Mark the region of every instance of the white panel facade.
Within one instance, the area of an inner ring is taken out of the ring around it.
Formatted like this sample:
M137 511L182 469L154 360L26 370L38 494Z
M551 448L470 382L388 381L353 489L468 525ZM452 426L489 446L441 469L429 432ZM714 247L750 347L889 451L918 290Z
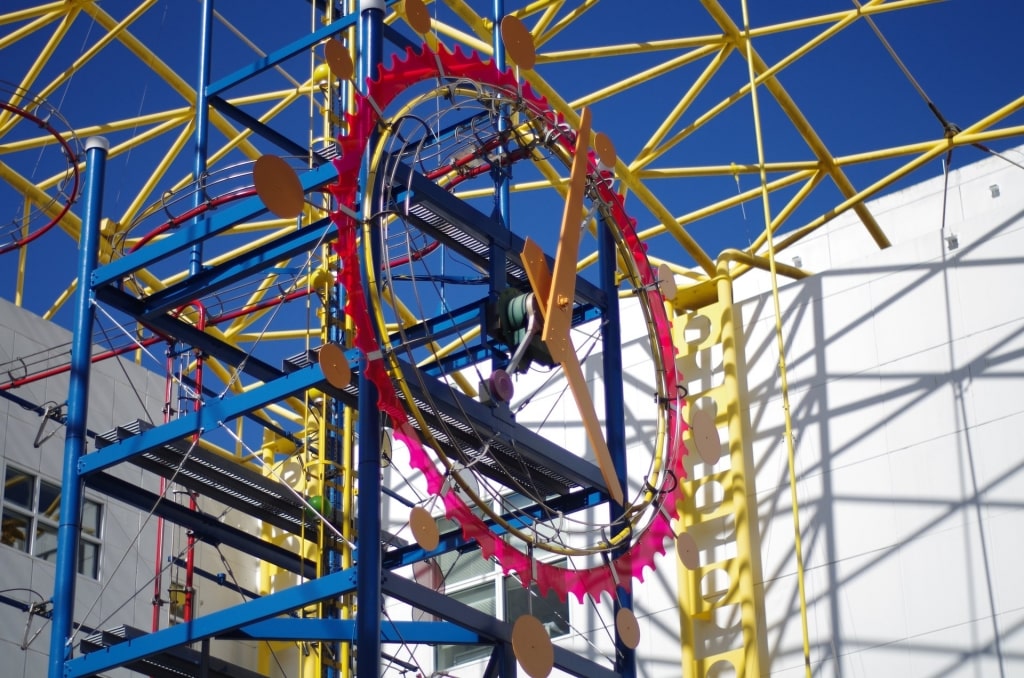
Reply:
M795 253L816 276L787 284L780 290L806 582L807 618L812 663L815 676L1011 676L1024 674L1024 637L1018 632L1024 596L1020 578L1024 452L1020 433L1024 418L1024 341L1024 296L1018 292L1024 263L1024 172L1003 160L992 157L951 174L947 194L941 176L877 201L871 208L894 244L880 252L851 214L779 258L788 263ZM804 675L787 457L773 307L766 276L754 274L736 283L749 367L745 383L752 429L771 672L773 676Z
M87 489L86 497L102 506L98 578L77 575L74 621L88 628L110 629L124 624L145 631L151 630L154 566L157 519L111 498ZM24 611L23 604L47 601L45 612L51 611L55 563L7 542L24 532L11 524L4 515L4 543L0 543L0 649L4 678L37 678L46 674L51 631L47 618ZM40 437L41 416L30 408L66 403L69 379L66 372L8 390L9 397L0 397L0 477L11 479L8 473L25 474L56 487L61 484L64 446L64 427L50 420ZM94 433L103 433L137 419L162 422L164 403L164 379L126 359L109 359L92 364L87 427ZM67 363L71 333L0 298L0 363L3 382L39 371L41 355L59 354L47 366ZM240 602L239 594L196 576L199 615ZM225 547L221 548L243 588L256 589L259 570ZM109 470L113 474L156 494L159 479L127 463ZM256 667L253 643L214 647L214 654L248 667ZM218 551L201 543L196 549L196 567L216 574L226 569ZM165 525L164 556L184 556L184 529ZM180 569L164 569L162 595L166 601L172 578L181 579ZM12 485L9 481L0 498L7 511L14 507ZM161 607L161 627L168 626L169 605ZM135 675L123 670L104 673L109 677ZM234 516L252 530L251 518ZM219 514L217 506L203 505L208 512ZM179 501L174 492L164 501ZM36 445L37 440L52 432L52 436Z

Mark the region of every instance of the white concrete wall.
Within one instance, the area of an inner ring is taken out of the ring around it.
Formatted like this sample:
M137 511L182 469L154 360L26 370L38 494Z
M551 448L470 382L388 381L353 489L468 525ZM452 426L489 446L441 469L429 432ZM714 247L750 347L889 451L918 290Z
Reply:
M157 520L115 500L87 489L86 496L103 504L102 550L99 581L78 575L74 620L92 628L110 628L122 624L149 631L152 621L152 597ZM164 378L127 360L109 359L92 365L87 426L99 434L136 419L162 421L164 400ZM0 396L0 459L52 483L61 483L65 429L61 429L37 449L33 445L42 419L9 399ZM50 640L49 623L24 652L21 648L27 623L31 625L30 637L45 621L7 605L0 604L0 676L35 678L46 675ZM44 350L68 345L71 333L0 298L0 366L16 358L26 358ZM54 564L0 544L0 592L17 601L39 600L21 589L32 589L49 600L53 593ZM11 390L12 395L34 405L66 402L69 379L65 373ZM204 614L241 601L238 594L196 577L199 593L198 614ZM111 469L112 474L157 493L158 479L127 463ZM254 668L253 643L216 645L213 653ZM259 570L230 549L222 548L244 586L254 590ZM213 573L225 571L218 552L202 544L196 550L196 565ZM183 553L184 531L166 524L164 555ZM251 518L229 514L224 521L252 528ZM163 579L164 598L172 575L165 571ZM162 626L166 626L168 607L162 607ZM204 509L219 514L216 506L204 505ZM104 673L111 676L129 675L123 671Z
M149 587L145 596L132 597L152 576L155 529L153 522L144 527L145 515L89 490L85 495L103 504L103 540L99 581L78 575L75 620L91 627L125 624L149 629L151 611ZM112 360L96 365L92 375L88 427L94 431L109 431L115 423L115 412L125 420L146 415L158 418L162 407L162 383L158 386L151 375L134 364ZM62 428L39 448L32 446L41 422L40 416L5 398L0 398L0 456L5 461L55 484L61 483L64 437ZM0 605L0 655L3 659L3 676L34 677L46 675L50 636L49 623L24 651L20 648L27 624L31 625L30 635L43 626L44 620L6 605ZM0 364L6 364L14 358L30 356L48 348L66 345L70 340L70 333L0 299ZM3 595L26 602L30 596L19 588L32 589L49 600L53 591L55 565L6 546L0 546L0 589L15 589ZM58 375L10 391L30 404L61 403L67 401L68 375ZM118 476L155 490L138 469L127 467L118 470ZM138 398L130 387L127 374L140 394Z
M789 263L794 254L819 275L783 286L781 293L807 594L811 657L815 676L1024 676L1024 588L1019 581L1024 542L1019 536L1024 514L1024 395L1024 293L1024 171L1002 160L991 158L951 173L947 194L940 176L875 202L871 209L895 245L880 252L850 214L779 258ZM764 275L755 275L737 283L748 366L746 377L754 449L772 676L803 676L793 533L774 314ZM959 247L950 250L944 238L956 233ZM1024 155L1015 149L1006 155L1020 162Z

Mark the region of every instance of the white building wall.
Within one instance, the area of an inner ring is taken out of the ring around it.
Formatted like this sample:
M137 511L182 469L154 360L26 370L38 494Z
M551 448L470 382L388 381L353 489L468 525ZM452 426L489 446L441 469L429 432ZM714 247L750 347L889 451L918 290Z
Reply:
M157 519L88 488L85 495L103 505L100 580L78 575L74 621L88 627L108 629L122 624L146 631L151 629L154 565ZM41 406L48 402L59 404L67 401L69 378L65 373L9 390L15 400L0 396L0 478L9 464L59 486L63 467L64 429L49 421L46 430L57 432L36 449L34 444L42 417L18 404ZM164 378L126 359L110 359L92 364L87 427L100 434L137 419L162 422L164 402ZM12 678L37 678L47 673L51 628L43 617L33 616L13 606L0 604L0 675ZM0 298L0 362L15 378L24 374L16 359L29 361L47 349L69 348L71 333ZM0 595L21 602L52 598L55 565L0 543ZM199 615L241 602L239 595L197 576ZM214 644L213 654L254 669L256 662L255 644L234 642ZM254 560L220 547L243 587L255 590L259 572ZM110 470L114 475L157 493L159 479L130 464L122 464ZM218 551L202 543L196 549L196 566L214 573L226 571ZM184 529L165 524L164 557L184 553ZM254 530L252 519L233 512L224 517L225 522ZM172 573L163 571L163 596L166 600ZM161 627L167 627L169 607L161 608ZM201 508L219 515L218 507L206 504ZM111 671L108 676L134 675L126 671ZM5 373L0 378L4 383L12 377ZM27 630L30 641L22 650ZM166 501L176 501L172 492Z
M103 505L100 580L77 576L75 621L91 627L108 628L122 623L148 630L150 623L151 584L144 596L133 596L152 577L155 536L155 520L144 526L144 515L114 500L88 490L85 495ZM129 418L159 417L163 405L162 384L157 385L150 373L130 363L111 360L94 365L91 382L88 428L101 433L114 427L115 416ZM9 464L59 486L63 463L64 429L48 421L47 432L57 427L57 432L38 448L33 445L42 420L39 415L6 398L0 398L0 459L5 470ZM28 677L46 676L51 628L44 618L0 604L0 655L3 659L3 676ZM22 373L9 362L17 358L29 359L43 350L68 345L70 333L0 298L0 364L10 367L14 377ZM0 544L0 588L8 598L23 602L51 599L54 582L54 564ZM59 404L67 401L68 376L64 374L13 389L9 392L29 405ZM142 472L133 466L117 469L118 476L155 491L155 484L143 478ZM22 648L27 627L30 644Z
M788 263L798 255L804 267L822 272L808 279L787 283L780 291L806 580L811 658L815 676L1024 676L1024 588L1018 580L1024 545L1018 534L1024 518L1024 457L1020 435L1024 421L1024 293L1024 171L1003 160L990 158L951 173L947 193L941 176L876 201L870 208L895 245L879 252L855 217L847 215L779 258ZM765 275L757 274L739 280L736 290L746 341L746 386L753 439L771 676L804 675L787 459L773 307ZM954 250L945 239L953 234L958 241ZM1024 155L1015 149L1007 155L1019 161Z

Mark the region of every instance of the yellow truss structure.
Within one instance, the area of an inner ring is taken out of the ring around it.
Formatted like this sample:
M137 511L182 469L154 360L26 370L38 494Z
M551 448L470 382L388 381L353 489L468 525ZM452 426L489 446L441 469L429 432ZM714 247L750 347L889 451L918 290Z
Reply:
M870 49L884 49L864 28L892 13L923 13L938 0L854 0L838 11L758 26L730 13L719 0L687 0L674 3L697 18L698 34L679 24L677 36L645 38L642 28L659 20L657 16L629 16L624 4L589 0L537 0L505 3L530 28L538 48L537 68L521 76L575 126L581 105L595 109L595 127L638 141L619 157L615 170L643 240L685 281L676 300L680 356L720 345L726 373L722 384L690 397L714 401L718 426L727 436L730 466L720 474L690 478L685 528L698 531L723 516L732 516L735 556L680 573L683 674L702 675L719 659L728 659L740 675L758 675L765 669L762 619L756 589L759 561L737 377L737 332L731 309L731 282L754 267L794 278L811 273L775 259L839 214L852 210L878 248L889 246L889 237L864 203L923 167L963 146L996 143L1023 135L1024 94L1009 77L1003 104L955 127L918 129L908 138L876 146L866 137L852 153L836 155L805 110L807 102L782 85L784 75L855 29L870 37ZM188 3L141 0L122 14L97 0L67 0L0 11L1 78L59 106L79 138L101 134L111 139L110 163L120 162L132 179L117 185L119 212L104 225L101 264L141 237L127 229L167 194L193 183L190 145L194 136L196 88L178 56L196 49L192 35L160 33L161 15ZM299 133L317 148L339 130L326 102L335 85L321 82L322 49L312 51L242 92L228 94L228 101L266 125L306 126ZM55 232L7 257L1 293L49 318L58 318L77 283L51 269L48 252L77 244L81 219L74 208ZM0 110L0 204L13 194L25 212L33 207L53 212L58 173L35 174L35 157L53 151L53 140L7 110ZM745 119L738 111L755 91L778 113L763 134L789 139L790 160L767 159L752 145L738 158L723 150L711 163L689 164L691 146L713 147L723 120ZM428 44L464 47L490 57L494 27L488 2L439 0L428 5L434 18ZM286 327L267 328L268 311L261 309L210 331L243 350L255 341L298 340L318 343L330 319L309 316ZM267 153L266 145L233 120L211 108L209 167L223 167ZM225 3L217 16L216 41L244 54L243 64L279 45L282 35L247 35L257 10ZM741 609L742 641L717 655L698 651L693 642L716 611L731 603ZM246 226L229 251L210 253L210 263L256 248L295 224L271 219ZM771 197L780 207L747 238L736 228L723 232L747 203ZM309 398L263 413L264 418L284 417L318 436L325 434ZM270 267L260 283L247 291L246 304L255 307L282 294L284 267ZM322 287L331 263L329 253L287 283L293 289ZM132 283L154 293L183 278L183 270L146 270ZM699 347L682 338L683 328L695 314L709 317L713 330ZM723 501L710 513L693 503L710 482L721 487ZM513 183L512 192L564 190L561 178ZM210 360L209 372L234 392L246 388L231 370ZM296 3L300 26L317 29L316 3ZM715 569L727 572L732 583L726 591L709 591L704 583ZM138 78L110 77L112 58L130 61ZM226 446L215 450L242 463L254 464L251 451ZM392 4L387 20L408 32L403 3ZM692 181L714 189L680 201ZM25 98L15 93L7 102L17 107ZM645 115L621 119L641 106ZM274 573L265 571L263 583L269 587Z

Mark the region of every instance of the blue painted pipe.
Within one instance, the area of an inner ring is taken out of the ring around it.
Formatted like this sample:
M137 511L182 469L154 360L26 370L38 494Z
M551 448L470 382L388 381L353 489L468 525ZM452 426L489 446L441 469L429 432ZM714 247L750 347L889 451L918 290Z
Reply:
M379 678L381 646L380 635L382 598L380 533L381 529L381 482L380 449L381 421L377 403L377 391L363 368L360 372L358 403L358 463L357 531L359 538L356 553L357 586L356 637L357 660L356 678ZM383 32L384 0L359 0L360 18L358 40L360 87L365 88L366 79L376 76L378 65L383 61ZM379 244L373 242L371 260L362 262L363 284L367 284L367 266L379 271ZM367 186L370 152L366 153L361 185L372 194L361 196L361 203L374 200L373 186ZM375 144L372 138L369 149Z
M616 279L616 242L611 230L612 225L604 218L598 236L600 286L607 296L608 302L603 319L602 354L604 381L606 439L617 477L625 481L627 477L626 440L625 426L621 330L621 322ZM625 678L632 678L636 676L635 651L623 645L616 627L616 651L615 668L617 673ZM620 586L617 591L614 609L615 614L621 607L632 608L632 595ZM623 516L623 508L614 502L609 502L609 518L613 523ZM628 492L627 485L623 491Z
M95 313L93 302L92 274L97 266L105 164L109 143L104 137L90 137L85 142L86 166L83 196L83 213L79 249L78 285L75 297L75 312L71 353L71 364L62 485L60 520L58 531L49 667L49 678L63 678L64 662L71 657L70 640L73 622L79 533L81 529L83 482L79 475L78 462L85 452L87 437L87 413L93 325Z

